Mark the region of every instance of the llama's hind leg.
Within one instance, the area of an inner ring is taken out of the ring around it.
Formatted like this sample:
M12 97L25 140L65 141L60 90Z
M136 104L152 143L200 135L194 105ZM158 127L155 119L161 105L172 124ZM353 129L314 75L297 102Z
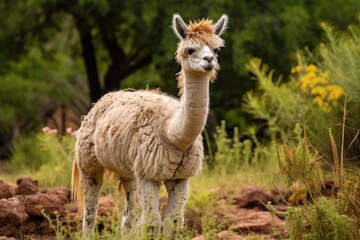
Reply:
M85 207L84 205L83 222L83 233L84 237L89 237L94 232L96 224L96 219L98 207L98 201L99 195L103 182L103 175L104 171L103 167L99 165L96 171L87 172L83 172L81 178L82 185L84 190L84 201Z
M182 228L184 221L184 210L186 202L188 197L189 185L189 179L176 179L174 180L166 180L164 183L168 193L168 199L167 214L164 220L163 230L165 234L172 234L176 232Z
M138 180L138 185L140 192L140 202L142 210L141 221L145 229L147 235L151 238L155 235L159 234L161 229L161 217L159 211L159 193L161 184L159 182L155 182L150 180Z
M122 181L125 193L126 201L124 215L122 221L122 228L130 228L134 221L135 214L136 194L136 180L134 179L132 180L120 180Z

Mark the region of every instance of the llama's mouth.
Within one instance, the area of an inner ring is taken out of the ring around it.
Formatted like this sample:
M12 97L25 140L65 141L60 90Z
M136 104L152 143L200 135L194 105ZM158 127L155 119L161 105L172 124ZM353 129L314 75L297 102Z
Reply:
M214 66L211 64L206 64L205 66L205 64L201 66L206 72L210 71L214 69Z
M214 68L215 64L212 62L208 62L204 63L200 63L200 66L207 72L212 71Z
M209 66L207 67L205 67L204 70L209 72L214 69L212 68L214 67Z

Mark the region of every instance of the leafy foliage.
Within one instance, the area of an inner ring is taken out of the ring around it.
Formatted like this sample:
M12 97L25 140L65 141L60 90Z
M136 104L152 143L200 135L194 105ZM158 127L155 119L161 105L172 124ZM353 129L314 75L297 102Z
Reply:
M245 123L242 110L238 108L241 102L241 95L255 84L247 79L248 75L244 66L252 56L261 56L266 62L270 62L280 73L285 74L291 69L288 63L290 53L301 47L307 46L311 48L319 42L318 23L322 20L328 21L339 27L344 27L353 22L355 15L360 10L360 4L357 0L304 2L300 1L289 1L285 4L279 1L265 2L209 1L201 2L189 0L179 2L147 1L126 2L122 1L96 0L67 1L57 0L48 1L40 0L22 2L6 0L2 0L0 4L1 24L3 30L0 35L0 59L2 63L0 67L0 77L18 75L17 70L11 67L14 62L23 61L30 65L32 60L28 58L30 51L41 52L39 64L30 68L34 71L46 71L50 68L58 77L47 76L46 86L52 86L59 91L58 78L74 84L73 77L78 76L88 80L88 96L94 102L99 96L120 86L129 87L161 86L166 91L176 94L174 76L178 69L173 60L173 55L177 41L168 27L173 13L180 12L186 20L210 16L214 19L226 12L231 18L231 30L224 36L228 46L223 51L220 58L222 69L212 95L212 105L219 119L226 119L230 128L239 125L243 128ZM17 104L12 104L13 89L27 88L26 77L21 76L17 81L5 81L7 91L2 95L7 106L1 110L6 113L1 123L23 118L17 112ZM44 98L55 95L39 82L35 94ZM66 61L72 61L74 66L64 72L65 68L58 69L59 57ZM32 113L30 117L36 119L34 107L24 103L20 112ZM32 91L22 91L23 95L35 95ZM336 9L338 14L331 14L330 9ZM78 98L77 93L72 93L72 98ZM21 96L18 102L24 102ZM138 71L136 76L130 76ZM35 97L27 96L26 99ZM145 74L150 70L151 74Z
M47 61L39 50L33 49L27 57L23 58L18 62L12 62L10 67L12 71L0 77L1 81L4 83L0 89L0 97L1 111L0 126L2 130L12 125L24 125L23 121L32 121L32 127L41 120L46 108L50 108L49 102L59 101L68 97L67 92L62 92L60 86L64 83L62 76L71 74L66 69L66 60L62 56L58 56L51 61ZM53 82L49 81L50 78Z
M260 144L254 135L249 134L253 141L249 139L240 140L239 132L237 127L235 127L231 137L228 136L228 132L226 130L226 122L221 120L221 125L216 128L216 132L214 135L214 140L216 151L210 154L206 157L206 167L210 174L211 173L232 174L245 169L258 168L263 170L267 169L270 170L272 165L276 159L276 154L271 145L264 144ZM210 152L211 146L207 146ZM213 158L209 157L213 155Z
M37 140L38 136L34 134L29 135L23 135L18 138L15 143L13 148L13 152L12 156L11 163L12 168L19 172L26 171L33 172L38 170L41 166L47 162L47 158L41 148Z
M351 200L357 198L359 193L357 185L359 179L358 175L350 175L346 187L342 187L342 190L337 193L335 185L333 191L333 196L327 198L322 196L321 189L323 185L323 172L319 165L317 153L310 153L308 140L301 136L302 132L300 125L295 126L295 137L298 143L297 147L289 147L284 143L282 155L279 152L279 161L281 172L289 184L293 186L293 191L292 196L288 199L290 204L299 206L290 208L286 214L287 227L289 235L289 239L356 239L358 234L359 219L355 216L359 214L359 202ZM337 170L343 173L343 165ZM338 178L337 172L334 178ZM339 178L343 178L340 174Z
M340 200L328 199L321 197L315 200L314 205L308 205L301 207L295 207L289 211L286 218L287 220L289 235L289 239L299 240L302 239L349 239L357 239L358 234L351 218L341 212L341 205L339 201Z
M307 194L309 194L313 197L319 196L324 180L322 170L319 163L320 158L316 152L314 153L310 151L309 143L305 131L303 137L303 130L299 124L296 124L294 131L297 146L289 147L284 143L281 149L277 148L280 170L285 177L288 184L292 186L293 194L290 198L291 203L296 204L307 201Z
M339 120L341 115L339 108L335 108L331 113L324 112L323 107L314 103L312 95L305 94L300 88L302 84L295 78L291 77L287 83L273 80L273 71L269 71L267 65L261 63L260 59L252 59L247 65L248 69L255 75L258 85L257 90L247 92L244 97L243 109L258 119L266 120L270 131L270 134L273 139L279 135L285 139L291 138L291 127L298 123L307 128L307 133L310 140L319 151L326 154L325 158L330 158L332 152L329 144L323 144L323 139L321 133L326 132L328 127L335 126ZM339 136L339 128L334 136Z
M60 135L52 133L46 133L39 136L39 142L42 149L44 153L48 160L46 164L42 165L36 173L36 177L45 187L63 186L70 187L72 165L74 153L75 137L68 133L64 135ZM51 177L48 176L51 171Z
M48 128L45 132L35 135L25 136L21 137L15 145L13 156L11 164L16 172L15 174L31 174L40 181L41 187L50 187L61 186L70 187L71 171L72 166L75 142L75 137L68 133L61 135L54 130L49 131Z

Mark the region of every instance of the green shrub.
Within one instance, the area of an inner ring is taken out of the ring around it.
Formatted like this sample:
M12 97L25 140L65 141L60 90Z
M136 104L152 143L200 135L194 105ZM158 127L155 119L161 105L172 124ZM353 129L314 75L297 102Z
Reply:
M293 146L289 143L283 144L282 149L278 148L279 163L282 174L290 186L292 186L292 194L289 199L289 203L297 207L290 207L286 214L287 227L290 239L300 240L305 239L313 240L318 239L332 240L333 239L357 239L359 226L360 205L358 201L353 199L358 199L360 191L358 185L360 176L350 172L346 177L338 174L339 171L343 172L343 165L339 164L335 169L334 174L335 179L340 178L348 179L343 186L334 185L332 191L332 196L326 198L322 196L323 178L323 173L319 163L320 158L316 151L314 152L310 149L311 144L306 137L306 132L303 132L299 124L297 124L294 133L297 145ZM335 147L334 141L331 147ZM343 181L338 180L334 183Z
M286 217L287 227L289 235L289 239L300 240L306 239L311 240L322 239L327 240L331 240L335 239L340 240L353 240L357 239L358 234L356 226L352 218L347 215L342 213L340 201L339 199L332 199L321 197L315 200L312 204L306 204L300 207L295 207L289 210Z
M319 160L321 159L317 152L312 152L310 149L310 144L306 136L306 132L301 128L300 124L296 124L294 131L296 146L287 146L291 144L283 144L282 148L278 148L279 167L281 172L289 186L292 186L293 194L290 198L290 201L295 204L302 202L306 202L307 193L313 198L319 196L324 182L323 177L323 172L320 166Z
M235 127L232 134L234 136L231 138L226 130L226 122L221 120L221 125L216 128L216 132L214 135L215 153L210 152L206 158L207 167L210 171L222 174L233 174L247 168L259 168L259 170L264 170L271 165L275 167L276 157L276 152L274 147L270 144L261 144L256 137L251 127L248 128L247 135L251 138L240 141L238 128ZM207 148L211 150L211 145ZM209 141L206 142L209 145Z
M26 174L31 176L39 181L41 187L70 186L71 174L75 142L75 137L70 133L66 133L63 135L59 134L56 130L45 127L41 133L29 135L21 135L14 146L12 158L10 160L12 170L15 175L22 175Z
M252 152L252 144L250 140L245 140L244 142L240 142L239 139L238 128L234 128L233 137L232 139L228 137L226 130L226 122L222 121L220 126L216 127L216 132L214 136L216 147L216 151L214 155L214 163L217 171L222 170L229 172L238 170L241 166L245 166L250 164Z
M71 172L74 153L75 142L75 138L72 134L68 133L62 135L55 133L48 132L44 132L38 136L38 140L44 155L46 156L47 160L39 169L35 174L35 178L39 180L40 184L44 187L48 187L63 186L69 187L71 179Z
M324 140L322 136L326 133L328 127L335 126L341 118L340 108L335 109L330 113L323 111L321 107L313 103L311 96L305 95L300 89L298 79L291 77L287 83L281 83L280 79L274 82L273 75L274 71L270 71L267 65L261 63L261 59L253 59L247 64L247 68L255 75L258 83L257 90L248 92L244 95L243 109L258 119L266 120L271 136L274 140L279 135L286 141L291 141L292 129L295 124L299 123L306 128L308 137L314 145L320 152L325 153L327 157L331 157L331 147L327 144L323 144ZM340 132L339 129L334 128L334 132Z
M359 141L354 141L357 139L360 122L360 112L358 111L360 100L360 71L359 67L360 61L360 29L359 25L353 26L349 26L346 31L340 31L326 23L322 23L321 26L324 31L324 41L312 52L305 50L297 53L298 65L308 65L316 62L317 67L328 73L328 84L331 85L340 87L347 95L348 100L347 104L346 119L345 137L344 141L347 148L345 158L357 158L360 153L360 146ZM341 131L334 130L335 140L340 139ZM341 104L337 108L338 113L342 113ZM327 114L331 118L336 115L333 112L331 115ZM333 126L336 124L327 125L328 128ZM334 97L334 93L330 97Z
M10 160L10 165L14 172L30 172L37 171L40 167L42 165L46 163L47 159L44 154L38 141L38 136L34 134L27 135L20 135L17 139L12 149L12 156Z

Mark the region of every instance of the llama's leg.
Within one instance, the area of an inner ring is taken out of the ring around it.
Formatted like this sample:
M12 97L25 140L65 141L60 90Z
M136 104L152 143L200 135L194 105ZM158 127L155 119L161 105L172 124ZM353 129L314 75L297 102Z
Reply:
M159 197L160 183L148 180L139 180L138 185L140 192L140 202L142 210L141 221L144 227L146 234L149 234L150 239L154 233L155 236L160 233L161 227L161 217L159 211Z
M170 234L179 230L182 228L184 221L184 210L188 195L189 187L188 188L189 183L189 179L178 179L174 180L166 180L164 183L168 193L168 199L167 214L164 220L164 226L163 226L165 234Z
M121 180L123 183L125 194L126 199L125 208L124 214L122 222L122 227L125 228L130 228L133 223L135 214L136 194L136 180Z
M103 169L100 165L96 171L82 173L81 180L84 191L84 201L85 207L84 205L83 222L83 233L84 237L89 237L94 232L96 224L96 218L98 207L98 201L99 195L103 182Z

